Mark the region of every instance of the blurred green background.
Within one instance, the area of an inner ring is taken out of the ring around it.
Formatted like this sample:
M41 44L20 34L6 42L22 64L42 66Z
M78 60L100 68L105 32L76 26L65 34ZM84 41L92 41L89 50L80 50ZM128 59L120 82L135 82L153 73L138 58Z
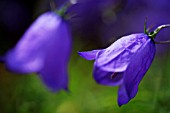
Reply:
M2 63L0 66L0 113L169 113L170 111L170 76L170 58L169 60L170 55L169 53L156 57L151 67L140 84L139 89L137 96L133 99L127 104L122 106L123 107L118 107L117 102L117 91L118 87L112 87L102 86L96 83L93 78L92 75L93 61L87 61L76 54L80 47L81 49L83 44L82 42L74 42L76 43L72 52L73 54L70 61L69 65L69 69L70 77L69 86L70 92L61 91L57 93L53 93L48 91L44 86L40 80L35 74L29 75L16 75L12 73L7 72Z

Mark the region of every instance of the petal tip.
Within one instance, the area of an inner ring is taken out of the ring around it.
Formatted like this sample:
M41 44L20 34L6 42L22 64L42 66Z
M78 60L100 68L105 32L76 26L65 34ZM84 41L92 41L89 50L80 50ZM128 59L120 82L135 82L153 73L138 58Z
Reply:
M118 102L118 106L121 107L122 107L123 104Z
M65 87L53 87L47 86L47 89L50 91L55 93L60 91L63 90L67 92L69 92L69 91L68 87L63 86Z
M95 60L97 55L97 53L101 50L92 50L92 51L78 52L79 55L87 60Z
M88 60L92 60L92 58L90 58L87 54L87 52L78 52L79 56L80 56L85 59Z
M83 57L83 52L78 52L80 51L76 52L80 55L79 56Z

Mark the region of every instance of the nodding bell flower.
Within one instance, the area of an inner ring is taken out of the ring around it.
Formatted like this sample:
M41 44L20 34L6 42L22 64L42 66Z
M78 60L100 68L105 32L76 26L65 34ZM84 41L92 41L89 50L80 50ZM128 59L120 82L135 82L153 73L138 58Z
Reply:
M37 18L35 21L29 28L22 37L20 41L18 42L14 48L8 51L4 59L6 64L7 69L13 72L26 74L31 73L37 73L49 90L54 91L58 91L61 89L67 89L68 85L67 67L69 59L71 46L71 35L66 22L57 14L53 12L46 12Z
M102 49L84 52L79 52L79 55L84 58L88 60L95 60L94 65L93 74L95 81L99 84L110 86L119 86L118 95L118 105L120 106L127 103L133 98L135 97L138 91L138 86L140 82L149 68L154 58L156 50L155 46L155 42L154 39L156 35L162 28L166 27L170 27L170 25L162 25L157 28L154 32L149 33L145 26L145 33L141 33L133 34L126 36L124 36L116 41L107 48L106 49Z

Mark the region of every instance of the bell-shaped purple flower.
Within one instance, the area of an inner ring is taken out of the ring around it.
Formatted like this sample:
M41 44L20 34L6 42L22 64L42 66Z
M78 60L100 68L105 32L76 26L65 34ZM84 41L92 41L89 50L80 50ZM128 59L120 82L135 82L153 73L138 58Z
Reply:
M79 52L79 55L88 60L94 60L95 58L93 74L95 79L97 83L104 85L113 86L119 86L118 95L118 102L119 106L120 106L127 103L133 98L134 98L137 93L138 89L138 86L143 77L149 68L153 60L155 54L156 48L155 50L155 45L151 38L147 36L147 35L143 33L138 33L140 34L134 34L122 37L107 48L106 49L96 50L85 52Z
M30 26L30 27L25 33L21 39L13 49L8 52L7 53L5 59L6 66L10 71L18 73L25 73L23 74L32 73L37 73L47 87L52 91L57 91L61 89L67 89L68 81L67 70L67 66L70 54L71 40L71 35L68 28L67 24L60 16L53 12L48 12L43 14Z

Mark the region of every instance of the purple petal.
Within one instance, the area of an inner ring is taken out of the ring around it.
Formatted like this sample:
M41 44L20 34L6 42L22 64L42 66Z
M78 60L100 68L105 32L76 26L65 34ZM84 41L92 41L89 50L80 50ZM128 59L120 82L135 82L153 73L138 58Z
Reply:
M61 23L61 18L54 13L52 12L48 12L44 14L43 14L37 19L36 20L25 33L14 49L8 52L6 56L6 60L7 68L12 71L20 73L30 73L39 71L43 66L44 65L44 61L47 49L50 45L50 44L54 42L56 37L57 31L58 30Z
M44 67L39 71L39 76L47 87L52 91L57 91L61 89L67 89L68 84L67 67L70 55L71 43L71 36L69 32L65 23L64 22L60 25L60 29L57 30L55 34L55 38L56 37L53 41L49 46L47 50L46 49L46 54L44 63Z
M150 38L143 47L138 52L133 58L134 59L129 65L129 66L126 71L124 76L125 78L124 77L125 82L125 86L130 97L133 98L136 94L138 90L138 86L143 77L149 68L154 58L155 54L155 45L151 40Z
M118 105L121 106L124 104L128 103L130 99L129 98L126 91L124 84L123 84L121 85L120 86L118 92Z
M100 84L108 86L116 86L122 84L123 77L123 73L117 73L109 72L105 71L100 68L96 66L94 66L93 74L94 78L98 84Z
M125 71L129 63L130 62L132 57L140 48L146 41L147 36L145 34L141 33L139 34L134 34L126 36L121 38L115 42L110 46L98 54L96 60L96 66L97 66L101 68L106 71L113 72L121 72Z
M26 59L25 57L20 57L19 55L21 54L16 54L18 53L14 50L10 50L7 55L5 60L6 62L7 68L8 70L13 72L25 74L35 72L39 70L39 68L40 70L43 64L43 59L42 59L38 57L34 57L34 56Z
M87 60L92 60L96 59L96 57L99 51L102 51L100 50L94 50L92 51L82 52L78 52L79 55Z
M142 47L133 57L130 64L129 65L127 69L124 73L124 83L126 91L126 93L124 93L124 97L129 97L127 101L127 98L124 98L126 102L126 103L136 96L138 90L138 86L143 77L149 68L153 60L155 53L156 49L155 51L155 45L151 40L149 37L147 41ZM120 92L124 92L122 91L121 90L125 90L124 89L120 89L120 90ZM119 103L121 104L125 104L125 102L123 103ZM123 93L122 94L123 96Z

